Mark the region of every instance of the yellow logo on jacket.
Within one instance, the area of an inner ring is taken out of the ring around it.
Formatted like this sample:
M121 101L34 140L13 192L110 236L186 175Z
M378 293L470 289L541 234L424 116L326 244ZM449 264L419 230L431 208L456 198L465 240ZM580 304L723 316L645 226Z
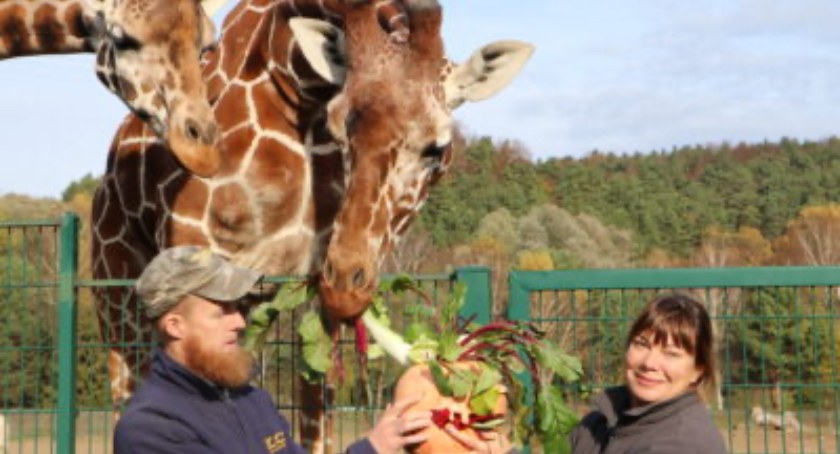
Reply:
M275 453L281 450L286 447L286 441L285 434L281 431L269 436L264 438L265 445L269 453Z

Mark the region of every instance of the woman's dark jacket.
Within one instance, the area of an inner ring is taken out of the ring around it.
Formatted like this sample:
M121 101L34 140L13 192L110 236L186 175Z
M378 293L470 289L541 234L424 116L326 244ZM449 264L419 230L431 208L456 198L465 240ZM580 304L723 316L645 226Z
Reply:
M626 386L609 389L595 398L593 402L595 409L585 417L572 434L572 454L723 454L727 453L722 436L713 423L708 409L695 391L691 391L667 401L634 408L630 404L630 393Z

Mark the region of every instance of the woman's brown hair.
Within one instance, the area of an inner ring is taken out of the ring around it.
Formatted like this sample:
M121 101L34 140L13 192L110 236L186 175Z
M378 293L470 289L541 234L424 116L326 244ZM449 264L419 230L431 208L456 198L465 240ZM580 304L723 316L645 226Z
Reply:
M635 321L629 331L625 347L627 348L636 337L644 333L650 333L654 344L665 346L670 336L676 346L684 349L694 357L696 366L704 370L697 384L702 384L708 388L713 390L716 380L716 367L713 348L714 342L711 322L708 314L703 305L694 299L684 294L669 294L660 296L645 307Z

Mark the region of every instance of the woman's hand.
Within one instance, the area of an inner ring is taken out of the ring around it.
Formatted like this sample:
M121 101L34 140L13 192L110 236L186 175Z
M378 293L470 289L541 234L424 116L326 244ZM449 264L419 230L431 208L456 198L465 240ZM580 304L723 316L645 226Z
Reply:
M418 433L432 424L430 411L416 412L406 412L406 409L420 401L420 397L411 397L396 402L387 406L384 413L368 436L369 440L378 454L400 454L406 445L425 442L428 437L425 433Z
M495 431L476 431L480 439L473 438L459 431L451 424L447 424L444 429L450 436L466 447L472 450L470 454L506 454L512 452L512 446L507 436L500 434Z

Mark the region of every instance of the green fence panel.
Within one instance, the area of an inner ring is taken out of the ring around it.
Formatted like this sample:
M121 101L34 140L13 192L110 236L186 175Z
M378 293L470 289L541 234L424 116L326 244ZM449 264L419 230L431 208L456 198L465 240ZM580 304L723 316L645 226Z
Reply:
M463 282L466 286L466 290L465 303L460 312L459 316L465 319L470 319L479 324L485 324L489 323L492 317L492 304L491 271L489 267L481 266L466 266L456 268L454 276L456 281Z
M709 399L714 417L734 453L836 453L840 444L840 289L840 267L785 267L779 268L592 270L510 273L507 318L534 323L565 348L583 359L586 373L584 386L566 389L571 402L582 415L586 410L587 391L619 383L625 333L636 312L659 292L675 290L689 292L709 306L720 341L717 347L721 387ZM132 287L133 280L80 280L78 266L78 221L73 214L56 221L0 222L0 326L0 429L0 453L109 453L114 420L107 373L108 343L101 340L92 292L111 287ZM368 386L359 386L360 370L353 360L352 329L346 329L340 345L345 360L346 380L337 390L337 403L327 410L335 420L335 449L342 449L369 428L374 414L390 397L389 387L401 369L385 361L370 369ZM280 410L295 422L300 408L297 389L295 325L306 307L280 316L261 355L262 386L272 393ZM467 283L467 301L461 315L484 324L492 318L490 271L485 267L464 267L449 273L415 277L434 303L448 297L456 281ZM397 330L412 320L412 304L428 304L415 294L385 295ZM780 430L758 425L752 417L753 407L792 416L799 425ZM151 347L125 335L119 343L143 351ZM297 278L275 277L267 280L270 285L297 282ZM108 329L129 333L124 327L106 325Z
M0 222L0 327L0 452L6 454L56 452L58 373L57 333L58 329L58 266L59 222L49 221Z
M662 292L679 291L689 293L706 304L714 323L717 336L716 357L720 366L719 386L707 396L713 415L733 453L815 453L836 452L840 443L840 309L840 267L789 267L623 270L584 270L510 273L508 317L533 322L568 351L581 357L585 372L582 389L568 388L567 394L581 415L586 412L589 392L621 383L625 337L630 324L643 305ZM767 412L785 417L789 423L778 429L760 422L759 414Z

